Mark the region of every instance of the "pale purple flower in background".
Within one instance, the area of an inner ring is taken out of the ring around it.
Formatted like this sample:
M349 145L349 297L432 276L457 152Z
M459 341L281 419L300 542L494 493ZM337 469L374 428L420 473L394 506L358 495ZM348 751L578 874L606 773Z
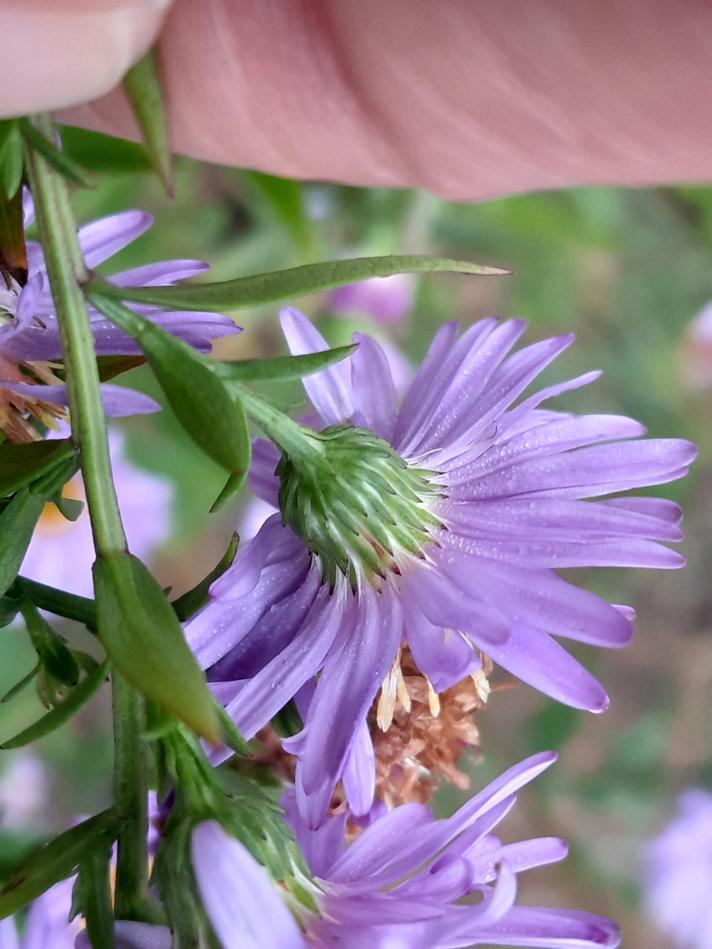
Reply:
M407 316L411 308L415 294L416 278L411 274L396 274L383 278L372 278L337 288L328 295L326 302L326 308L329 312L346 316L366 316L381 324L390 324L399 322Z
M399 470L427 482L410 513L423 519L417 555L398 545L398 518L387 550L364 519L361 551L382 551L382 566L378 572L351 558L356 587L340 572L333 585L325 581L321 557L275 515L241 551L229 571L211 587L211 602L187 624L187 638L241 732L250 738L313 677L320 674L301 734L291 749L298 749L297 796L314 827L324 814L355 737L404 641L421 671L439 692L481 668L480 650L524 682L573 707L602 712L609 702L603 687L552 637L560 636L603 647L624 647L632 637L632 613L562 580L554 569L590 566L680 567L684 559L658 542L681 540L680 509L671 501L646 497L587 500L681 478L695 455L694 445L681 440L641 439L645 428L634 420L614 415L577 416L538 408L544 400L594 381L596 371L546 388L514 405L527 386L573 341L570 335L542 341L508 355L525 330L525 322L485 319L459 334L455 322L441 326L399 409L386 355L372 338L357 334L358 348L350 359L305 379L303 383L322 424L344 441L352 433L383 439L383 453L398 459ZM293 353L320 351L327 344L302 314L286 309L281 324ZM278 506L277 450L265 443L255 452L252 488ZM350 502L368 487L368 448L353 456L363 479L342 485Z
M3 759L3 769L0 775L0 825L6 828L32 827L36 830L43 823L41 819L48 803L50 791L50 783L46 765L38 756L31 751L24 749L15 753L5 752Z
M556 760L552 752L531 757L506 772L447 819L438 820L424 804L406 804L377 816L348 847L343 840L347 814L329 818L316 832L307 827L289 795L285 802L291 823L314 880L300 880L301 889L309 892L311 908L292 899L290 904L301 925L301 932L283 902L284 891L277 888L244 847L211 821L199 825L194 834L192 848L195 876L207 915L223 946L274 949L340 946L349 949L441 949L479 945L546 947L550 949L612 949L620 944L618 927L608 919L577 911L517 906L517 875L523 871L564 859L567 845L554 837L504 844L490 832L514 805L517 791Z
M680 380L684 388L694 391L705 391L712 388L712 303L708 303L687 325L682 341L679 355L680 375Z
M20 571L24 576L78 595L91 596L93 589L91 568L95 558L89 517L86 506L75 522L65 519L53 505L48 504L38 523ZM109 434L114 481L130 548L141 560L148 560L170 536L173 487L166 479L138 468L126 457L123 432L112 427ZM79 473L64 490L65 495L83 499L83 488Z
M31 904L21 939L14 921L11 917L0 920L0 949L74 949L76 937L83 925L79 919L69 922L72 889L74 877L57 883Z
M678 798L677 813L660 835L648 844L643 854L643 875L645 906L648 916L667 935L674 949L712 949L712 793L699 789L689 789Z
M15 441L32 436L32 432L22 422L22 416L29 413L44 421L56 413L57 406L67 406L66 390L54 373L53 363L63 358L58 324L51 295L42 248L35 241L27 241L28 275L24 287L10 277L10 286L0 287L0 429ZM141 236L152 224L152 215L139 210L130 210L94 221L80 228L78 238L87 267L93 269ZM241 332L228 317L215 313L166 312L157 308L129 305L165 329L199 349L209 349L212 339ZM204 272L209 266L198 260L169 260L139 267L107 278L114 284L126 287L167 285ZM95 347L98 355L130 355L141 353L137 344L98 312L89 308ZM131 390L119 389L122 399L117 403L117 386L107 389L114 398L106 412L125 415L155 410L153 400ZM25 226L29 226L33 217L31 198L26 193Z

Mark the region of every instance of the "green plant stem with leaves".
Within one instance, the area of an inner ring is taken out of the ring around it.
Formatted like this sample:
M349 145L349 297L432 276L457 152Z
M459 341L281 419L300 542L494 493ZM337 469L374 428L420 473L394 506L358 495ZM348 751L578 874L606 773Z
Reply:
M71 416L73 440L78 448L95 546L98 555L125 551L126 541L113 484L105 420L101 402L99 379L91 330L81 286L87 276L78 242L65 182L31 143L26 149L26 159L53 300L56 310L62 342ZM116 885L116 912L125 917L137 916L146 898L147 857L146 774L146 749L141 737L144 727L144 706L142 697L115 671L112 677L115 757L114 772L114 808L120 823ZM37 120L36 130L51 141L52 124L48 116Z

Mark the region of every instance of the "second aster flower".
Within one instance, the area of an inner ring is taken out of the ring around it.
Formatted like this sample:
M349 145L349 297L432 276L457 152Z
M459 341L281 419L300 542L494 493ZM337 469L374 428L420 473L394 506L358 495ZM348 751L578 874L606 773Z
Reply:
M712 890L712 793L699 787L685 790L678 800L676 813L659 836L648 843L644 853L644 889L647 914L670 939L670 945L678 949L710 949L712 945L712 913L710 909L710 894Z
M10 441L28 441L39 437L35 422L53 428L53 419L66 415L67 395L62 375L62 349L58 323L50 290L42 246L34 241L27 241L28 273L23 287L11 276L0 279L0 430ZM93 221L78 229L78 240L86 265L90 270L102 264L137 239L152 226L152 215L139 210L129 210ZM199 349L208 350L214 338L235 334L241 330L227 317L216 313L166 312L154 307L132 306L166 330ZM167 285L202 273L209 267L203 261L186 259L157 262L112 275L107 280L122 287ZM138 345L98 312L89 307L89 315L96 353L100 356L141 354ZM107 415L120 416L155 410L155 404L142 395L112 386L104 386L104 405ZM30 227L34 217L32 201L27 192L24 201L25 227Z
M297 799L314 826L320 822L380 686L386 682L378 719L387 728L398 684L398 658L403 645L437 692L482 669L482 653L545 694L578 708L601 712L609 702L603 687L556 641L558 636L605 647L626 646L632 633L632 610L615 606L561 579L555 569L592 566L679 567L683 558L660 543L681 540L679 507L666 499L605 496L682 477L696 452L683 440L640 439L646 430L635 420L615 415L575 415L539 408L546 400L594 381L598 372L550 386L517 403L527 386L573 341L570 335L541 341L509 355L525 329L525 322L485 319L459 334L455 322L441 327L399 408L387 359L375 340L357 334L358 348L350 360L307 378L304 384L317 415L312 432L302 428L314 464L261 442L256 446L252 485L282 513L269 519L211 591L212 601L187 626L188 639L242 733L251 737L316 675L318 681L304 718L304 730L289 747L298 756ZM324 340L302 314L286 309L281 322L292 353L307 353L327 348ZM369 789L361 787L361 809L369 805Z
M522 906L517 902L518 876L527 870L562 860L568 851L565 842L556 838L540 838L505 844L491 832L513 807L517 792L552 763L556 755L545 753L532 757L509 769L445 820L436 820L428 807L411 803L377 815L348 847L343 839L347 814L330 818L315 832L304 825L288 794L283 803L312 877L299 873L288 899L300 926L289 914L284 900L292 880L279 890L241 844L210 820L195 829L192 841L193 866L206 913L222 946L278 949L323 949L333 945L351 949L446 949L470 946L546 947L550 949L614 949L621 943L618 927L608 919L572 910Z

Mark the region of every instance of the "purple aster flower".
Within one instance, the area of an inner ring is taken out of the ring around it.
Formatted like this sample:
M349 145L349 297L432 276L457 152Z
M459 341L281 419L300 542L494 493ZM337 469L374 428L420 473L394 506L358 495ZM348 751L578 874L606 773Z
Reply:
M646 909L650 917L669 938L674 949L712 949L712 907L709 902L712 891L712 793L699 789L690 789L683 793L678 801L677 813L660 835L648 844L644 854L644 884Z
M325 304L329 311L340 315L367 316L379 323L390 324L399 322L407 316L412 305L416 282L413 274L397 274L384 278L373 278L340 287L330 293Z
M67 403L65 389L55 371L62 356L59 328L50 291L42 247L34 241L27 241L28 275L24 287L9 277L9 286L0 287L0 430L13 440L20 441L36 437L27 415L49 425ZM78 239L87 267L93 269L134 241L152 225L152 215L138 210L130 210L94 221L78 229ZM228 317L213 313L166 312L157 308L132 305L136 310L197 348L209 349L212 338L234 334L240 331ZM169 260L139 267L110 277L110 282L127 287L166 285L204 272L209 265L197 260ZM89 308L96 350L99 355L132 355L141 353L138 345L97 311ZM140 394L121 389L122 397L117 403L115 387L107 387L110 401L106 406L107 414L122 415L151 410L155 403ZM28 194L25 203L25 227L29 226L34 216L31 199Z
M76 521L69 521L51 504L47 504L35 531L21 568L25 576L78 595L91 596L93 589L91 568L95 558L90 522L86 506ZM110 428L109 438L115 486L128 539L134 553L143 560L149 560L159 546L167 540L170 534L171 509L173 492L171 484L163 478L140 469L128 460L125 453L123 432ZM77 474L64 489L65 496L83 500L84 494L81 475Z
M358 348L349 360L305 379L304 386L320 419L319 433L302 429L304 456L256 444L252 488L281 509L240 552L232 568L211 587L211 601L187 626L187 638L243 734L251 737L314 676L319 676L300 737L290 747L298 756L297 795L315 827L326 809L360 726L405 643L418 667L438 692L482 668L482 652L526 683L573 707L601 712L609 702L601 685L558 642L555 636L606 647L626 646L632 634L632 610L610 604L562 579L555 569L591 566L680 567L684 559L661 543L681 540L679 507L666 499L608 496L680 478L696 454L693 445L683 440L642 439L645 430L636 420L614 415L576 416L539 407L545 400L594 381L596 371L545 388L517 403L525 388L573 341L571 335L541 341L509 355L525 329L525 322L484 319L459 335L455 322L442 326L398 408L388 361L374 339L356 333ZM282 326L293 354L322 350L327 344L305 317L291 309L282 313ZM389 720L387 689L379 716L383 728Z
M698 393L708 391L712 385L712 303L708 303L702 309L687 325L683 337L679 355L680 382L684 388Z
M542 838L504 845L491 831L514 805L517 791L552 763L556 756L549 752L529 758L501 776L447 819L437 820L425 805L407 804L376 816L349 847L343 842L347 814L329 818L316 832L305 825L292 799L287 799L288 816L313 878L301 879L288 898L301 927L301 933L282 901L290 889L279 890L241 844L226 834L216 822L201 823L194 833L192 851L196 880L210 921L223 946L267 947L271 949L342 946L346 949L441 949L479 945L545 947L549 949L588 949L619 946L619 930L610 920L578 911L516 906L518 873L565 858L567 845L557 838Z

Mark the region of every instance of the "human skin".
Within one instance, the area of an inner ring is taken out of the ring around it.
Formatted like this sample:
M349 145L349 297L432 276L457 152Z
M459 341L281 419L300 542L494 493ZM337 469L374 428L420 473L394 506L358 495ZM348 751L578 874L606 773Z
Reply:
M176 150L204 159L265 170L285 176L384 186L418 185L450 198L469 200L516 192L588 184L649 184L712 179L712 4L703 0L359 0L177 0L171 5L153 0L0 0L0 31L5 38L0 114L14 114L86 103L114 87L126 69L160 33L159 50ZM134 134L132 119L120 91L70 111L69 120L121 134Z

